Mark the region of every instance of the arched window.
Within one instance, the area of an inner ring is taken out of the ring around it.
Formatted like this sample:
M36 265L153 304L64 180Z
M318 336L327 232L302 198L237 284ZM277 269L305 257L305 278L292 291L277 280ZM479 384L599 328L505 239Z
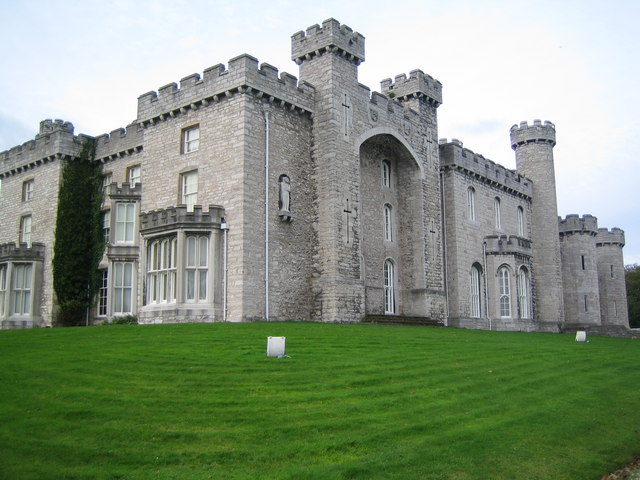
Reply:
M502 229L501 224L501 211L500 198L495 196L494 201L494 206L495 228L498 230Z
M517 221L518 235L524 237L525 235L525 226L524 211L522 207L518 205L517 210Z
M481 274L480 265L474 264L471 269L470 278L471 307L471 318L479 318L481 315Z
M392 260L388 259L384 261L384 314L396 314L395 290L394 286L395 284L395 266Z
M475 212L475 190L472 186L467 189L467 207L468 219L471 221L475 221L476 217Z
M501 267L498 272L499 292L499 302L500 316L503 317L511 317L511 308L510 285L509 270L505 267Z
M384 204L384 240L388 242L393 242L393 212L391 204Z
M530 318L529 296L530 284L528 270L524 266L519 269L518 274L518 297L520 313L520 318Z
M383 187L390 188L391 186L391 165L389 161L387 160L383 160L382 163L382 183Z

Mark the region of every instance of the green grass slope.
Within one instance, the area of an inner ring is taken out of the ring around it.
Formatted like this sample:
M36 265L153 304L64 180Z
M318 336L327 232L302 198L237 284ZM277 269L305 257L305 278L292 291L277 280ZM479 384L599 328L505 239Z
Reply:
M505 333L412 327L294 323L257 323L98 327L0 332L0 480L44 479L195 479L487 479L594 480L624 464L640 451L640 380L640 340L594 337L586 344L576 344L570 335ZM266 358L266 337L286 336L287 359Z

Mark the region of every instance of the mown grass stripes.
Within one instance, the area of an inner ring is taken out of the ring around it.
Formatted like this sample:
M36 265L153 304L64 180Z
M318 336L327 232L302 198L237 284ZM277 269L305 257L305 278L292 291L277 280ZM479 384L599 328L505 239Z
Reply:
M637 406L640 384L637 380L640 344L637 340L593 337L589 344L576 344L570 335L505 333L412 327L286 323L121 326L0 332L0 479L303 479L597 479L640 452L640 412ZM287 336L287 359L266 359L266 336Z

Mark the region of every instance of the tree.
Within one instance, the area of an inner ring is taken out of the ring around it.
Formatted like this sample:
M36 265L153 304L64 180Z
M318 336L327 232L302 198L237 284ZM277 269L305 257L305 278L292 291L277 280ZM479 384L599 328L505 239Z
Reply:
M85 138L80 155L67 161L63 168L58 204L55 235L53 266L53 284L59 307L57 323L64 326L81 325L85 324L89 309L99 286L99 276L98 267L104 247L100 218L100 211L102 200L102 180L100 166L95 161L95 139Z
M625 276L627 295L628 305L629 323L631 328L640 328L640 264L634 264L625 266Z

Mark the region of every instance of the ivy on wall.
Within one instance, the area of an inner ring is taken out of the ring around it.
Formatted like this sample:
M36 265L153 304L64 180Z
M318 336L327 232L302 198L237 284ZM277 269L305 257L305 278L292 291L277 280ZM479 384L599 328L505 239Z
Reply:
M102 198L102 179L100 165L95 160L95 139L85 138L80 155L67 161L63 168L58 203L55 236L53 267L53 285L57 298L59 308L55 324L64 326L83 325L87 322L88 311L98 290L100 280L98 266L103 253L104 245L100 213Z

